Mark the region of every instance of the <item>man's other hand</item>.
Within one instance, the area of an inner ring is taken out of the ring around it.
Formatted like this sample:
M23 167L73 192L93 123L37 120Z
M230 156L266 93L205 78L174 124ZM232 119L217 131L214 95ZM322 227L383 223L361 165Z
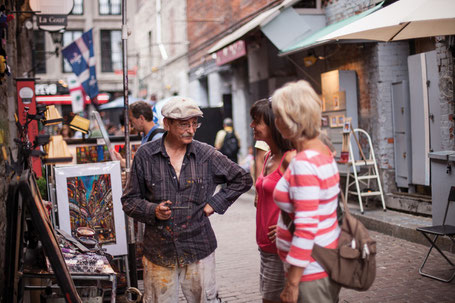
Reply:
M206 204L204 208L204 211L207 217L208 217L214 213L214 209L208 204Z

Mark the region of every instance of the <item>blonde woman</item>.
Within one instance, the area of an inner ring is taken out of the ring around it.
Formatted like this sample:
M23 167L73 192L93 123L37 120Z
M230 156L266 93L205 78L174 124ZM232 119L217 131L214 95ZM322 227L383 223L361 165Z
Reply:
M292 234L290 224L286 226L282 213L278 221L277 236L276 243L279 255L284 263L286 274L286 280L284 289L280 296L282 301L287 303L302 302L337 302L340 286L332 281L322 267L311 256L314 244L330 248L336 248L340 232L338 224L336 211L338 202L339 184L339 176L336 163L330 150L319 138L321 115L321 103L316 93L306 81L299 81L286 84L272 95L272 106L275 117L275 124L285 139L289 139L297 150L297 154L289 165L287 170L276 186L274 193L274 199L279 208L288 214L295 228Z

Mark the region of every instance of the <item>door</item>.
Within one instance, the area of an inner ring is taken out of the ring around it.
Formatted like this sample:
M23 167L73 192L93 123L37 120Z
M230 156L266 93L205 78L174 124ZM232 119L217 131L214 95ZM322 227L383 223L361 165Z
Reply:
M441 146L440 131L440 112L438 78L438 74L436 60L436 51L429 52L413 55L408 57L408 62L410 97L411 131L412 158L412 175L411 180L413 184L430 186L430 162L427 154L431 151L440 150Z
M410 124L409 88L407 81L399 81L401 82L392 83L392 93L393 115L394 145L395 175L396 182L398 187L408 188L411 181L410 177L411 175L411 160L412 152L411 147Z

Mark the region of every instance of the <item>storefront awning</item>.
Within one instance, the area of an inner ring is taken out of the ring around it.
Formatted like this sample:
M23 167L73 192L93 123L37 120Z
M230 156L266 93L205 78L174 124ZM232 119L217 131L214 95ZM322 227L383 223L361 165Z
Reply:
M217 42L213 47L209 49L208 53L210 54L215 52L219 50L241 38L249 32L258 27L265 24L273 19L279 13L280 9L287 7L298 1L296 0L284 0L281 4L270 9L260 14L230 34L226 36Z
M372 13L381 8L384 2L382 2L374 7L368 10L354 16L348 18L336 23L331 24L312 34L308 36L291 46L287 48L280 51L279 56L285 56L308 49L328 43L332 42L334 41L327 40L319 41L317 40L349 24L367 16Z
M436 36L455 35L455 0L401 0L391 4L388 6L329 35L321 38L327 40L363 39L377 41L394 41Z
M322 12L318 14L300 14L292 7L288 7L279 12L281 13L266 24L261 26L261 30L264 34L275 46L279 50L286 49L291 46L318 31L326 26L326 20L325 16Z
M47 95L43 96L36 96L36 100L38 103L52 105L71 105L72 103L71 95ZM109 95L105 93L102 93L98 95L97 99L99 104L102 104L107 103L109 99ZM86 96L85 104L90 104L91 102L88 96Z

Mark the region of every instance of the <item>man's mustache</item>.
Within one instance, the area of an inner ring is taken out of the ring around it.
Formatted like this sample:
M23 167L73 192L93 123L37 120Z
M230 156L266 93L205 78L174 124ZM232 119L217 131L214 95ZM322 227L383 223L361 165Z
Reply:
M193 134L187 133L188 134L183 134L182 137L185 138L192 138L195 136Z

